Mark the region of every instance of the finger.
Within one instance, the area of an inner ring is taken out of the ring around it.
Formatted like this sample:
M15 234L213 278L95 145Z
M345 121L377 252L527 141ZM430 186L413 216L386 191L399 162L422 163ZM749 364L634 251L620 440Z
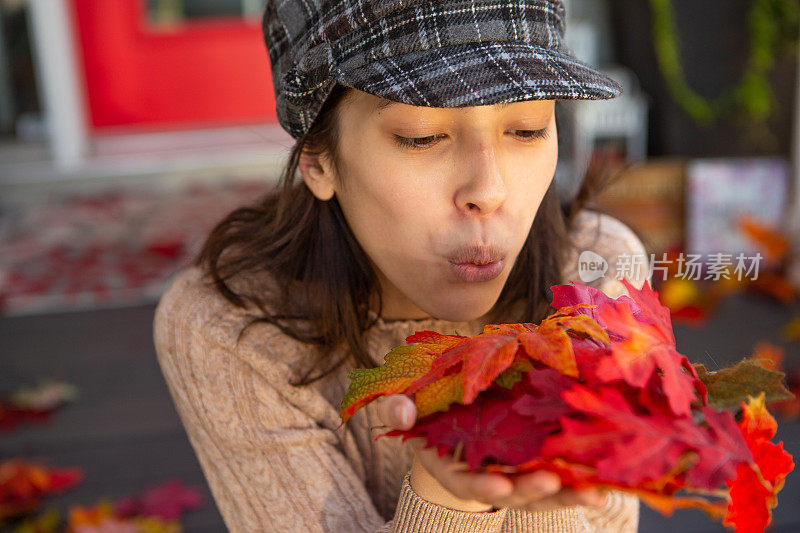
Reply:
M378 399L379 403L378 410L379 416L383 424L394 429L406 430L411 428L414 424L416 420L416 408L413 401L403 394L397 394L382 397Z
M441 485L460 498L468 500L475 500L492 505L506 499L513 491L513 484L506 476L499 474L475 473L453 470L447 470L438 476Z
M515 485L515 492L525 495L529 494L533 497L539 497L539 495L545 495L556 494L560 491L563 491L565 497L576 504L596 506L603 506L606 502L606 491L598 487L587 487L582 489L566 488L562 489L560 479L556 474L545 471L540 471L533 474L518 478Z
M498 502L507 498L513 493L514 487L513 483L506 476L495 474L482 474L473 474L469 479L469 486L473 494L473 498L493 505ZM458 476L466 476L470 474L454 473L456 480Z
M608 494L607 496L607 491L596 487L590 487L588 488L576 491L576 496L583 502L579 505L583 505L600 508L604 507L607 502Z
M561 483L558 475L544 470L540 470L535 472L518 476L512 479L514 486L513 492L507 497L499 501L493 502L496 507L523 507L527 504L533 502L540 501L552 496L561 490Z
M540 497L557 493L561 488L561 481L559 476L555 473L544 470L539 470L533 473L521 475L515 479L515 492L524 497L529 494L535 497Z

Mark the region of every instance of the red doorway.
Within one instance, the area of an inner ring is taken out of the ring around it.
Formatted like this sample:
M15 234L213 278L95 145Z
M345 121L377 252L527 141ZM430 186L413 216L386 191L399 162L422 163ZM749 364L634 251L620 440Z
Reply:
M144 0L72 0L79 53L83 68L87 105L87 122L96 134L112 128L173 129L252 123L277 122L268 56L262 40L260 22L257 17L245 18L233 16L188 20L166 26L152 24L148 18Z

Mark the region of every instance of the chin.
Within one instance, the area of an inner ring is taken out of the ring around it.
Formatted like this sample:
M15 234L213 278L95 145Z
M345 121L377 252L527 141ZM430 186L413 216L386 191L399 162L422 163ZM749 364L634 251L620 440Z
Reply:
M443 308L435 312L429 313L434 317L443 320L454 322L471 321L480 318L491 310L496 300L486 302L479 306L475 305L470 305L460 304Z

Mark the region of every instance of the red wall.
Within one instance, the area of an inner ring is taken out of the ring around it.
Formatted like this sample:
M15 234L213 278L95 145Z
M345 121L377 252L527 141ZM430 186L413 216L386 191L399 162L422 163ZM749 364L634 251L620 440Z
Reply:
M260 21L235 18L194 21L165 29L148 27L145 19L144 0L72 0L73 18L78 27L76 33L83 69L90 124L96 131L108 127L135 126L162 129L259 122L277 122L268 55L261 34Z

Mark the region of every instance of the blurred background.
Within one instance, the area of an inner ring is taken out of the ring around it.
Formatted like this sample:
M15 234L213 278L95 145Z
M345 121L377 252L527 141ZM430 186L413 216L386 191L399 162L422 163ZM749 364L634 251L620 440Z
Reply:
M268 191L275 184L293 141L277 124L269 65L259 26L263 0L0 0L0 531L61 531L68 524L76 531L221 531L225 529L161 377L152 344L152 314L161 292L194 255L211 227L231 210ZM624 95L609 101L564 101L557 106L560 150L556 178L563 199L572 198L586 173L603 175L607 185L591 205L624 220L645 242L655 287L672 314L679 351L712 371L754 354L770 359L791 391L800 393L800 75L799 70L800 0L567 0L567 44L576 55L624 84ZM683 510L667 518L642 505L640 531L725 532L700 511ZM793 472L779 495L770 531L800 532L800 480ZM779 423L777 438L796 459L800 454L800 399L767 404Z

